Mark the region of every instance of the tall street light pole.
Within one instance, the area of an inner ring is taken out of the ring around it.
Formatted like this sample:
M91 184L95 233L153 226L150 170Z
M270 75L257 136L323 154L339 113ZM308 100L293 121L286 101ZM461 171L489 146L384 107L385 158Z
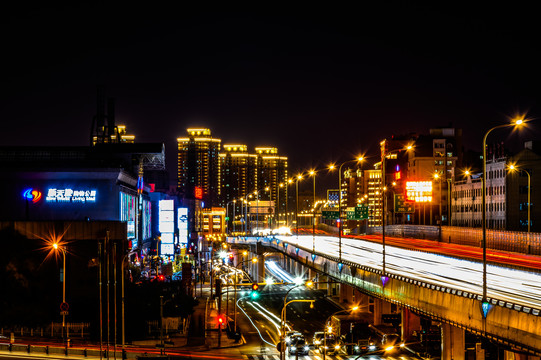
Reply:
M302 174L298 174L296 180L296 208L295 212L296 230L296 234L298 240L298 185L299 181L303 179L302 176Z
M312 287L314 283L312 281L308 281L305 283L296 285L290 288L286 293L284 299L284 304L281 313L281 319L280 342L281 346L280 353L280 358L281 360L285 359L285 350L284 346L286 319L287 312L286 309L288 304L292 302L310 302L312 308L314 300L292 300L287 303L287 298L290 292L294 289L298 287L303 285L307 287Z
M346 309L340 310L330 315L327 319L324 324L324 343L323 350L324 348L323 355L323 360L325 360L326 356L327 348L326 340L328 331L328 325L327 325L330 321L331 318L336 315L345 312L349 312L358 310L359 308L360 307L356 306L350 309Z
M286 186L286 227L289 227L289 214L288 210L289 210L288 204L289 192L289 186L293 183L293 179L288 179Z
M361 156L356 159L346 161L342 163L339 167L339 186L338 209L338 225L339 247L339 264L343 263L342 262L342 251L341 247L342 229L341 204L342 200L342 185L341 178L342 170L342 166L348 163L357 161L362 163L363 160L364 162L364 158L365 157ZM330 168L332 170L334 169L334 165L331 165Z
M442 236L442 223L443 219L442 212L442 184L443 178L441 178L438 172L434 172L434 179L439 182L439 239L441 242Z
M381 152L381 182L382 222L382 280L385 285L386 279L386 253L385 255L386 245L385 233L386 215L385 199L386 195L385 193L386 175L386 157L394 153L400 152L405 149L398 149L390 151L387 151L387 141L386 139L380 142ZM408 151L413 149L413 145L408 145L405 150Z
M527 219L528 223L527 225L527 229L528 235L530 232L530 227L531 219L530 214L531 190L531 176L530 174L527 170L518 168L513 164L509 166L509 170L514 171L523 172L527 174L527 180L528 178L527 186L528 190L527 195L528 206L527 207Z
M59 251L62 253L63 257L63 262L62 283L62 304L66 304L66 259L65 250L62 246L57 243L59 242L54 242L52 245L55 251ZM68 310L63 310L62 313L62 324L63 334L67 339L66 332L66 311Z
M309 173L313 178L313 208L312 215L313 239L313 248L312 252L314 255L315 251L315 202L316 204L315 195L315 181L316 175L315 177L316 172L313 170L312 169Z
M483 165L482 188L482 238L483 260L483 296L482 301L486 303L487 297L487 279L486 266L487 268L486 253L487 248L486 239L486 140L490 132L496 129L506 127L515 126L519 126L523 124L525 120L518 119L509 124L504 124L496 126L488 130L485 134L483 138L483 142L482 146L483 150Z

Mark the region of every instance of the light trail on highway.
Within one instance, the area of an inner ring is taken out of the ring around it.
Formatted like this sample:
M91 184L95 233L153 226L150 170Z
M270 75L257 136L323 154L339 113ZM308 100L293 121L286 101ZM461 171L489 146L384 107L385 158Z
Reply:
M482 262L469 260L386 245L386 272L391 274L481 295L483 280ZM488 263L487 268L487 297L536 309L541 309L541 274L536 272L509 268ZM382 270L382 247L381 243L358 239L342 238L342 260L379 270ZM330 236L316 236L316 254L339 258L339 249L338 238ZM312 249L314 238L310 235L300 235L298 236L276 236L278 240L307 249Z

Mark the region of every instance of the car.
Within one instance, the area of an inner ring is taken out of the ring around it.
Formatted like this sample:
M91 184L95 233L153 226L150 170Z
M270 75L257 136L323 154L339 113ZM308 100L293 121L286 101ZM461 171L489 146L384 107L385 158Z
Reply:
M332 334L327 334L326 338L323 338L318 348L320 353L326 352L327 355L331 354L335 354L339 352L340 351L342 347L338 339Z
M290 344L288 346L290 355L295 354L303 355L307 355L309 352L309 347L304 338L294 338Z
M295 331L287 331L285 335L285 340L286 344L288 344L292 343L294 339L300 338L304 339L304 337L302 334L302 333Z
M368 339L364 339L358 340L358 341L353 347L353 354L361 354L369 352L376 351L377 350L377 346L376 342L372 339L370 338L366 338Z
M382 346L383 350L387 352L399 350L397 349L404 347L405 345L401 340L401 336L393 333L394 334L384 334L381 341Z
M323 344L324 332L322 331L317 331L319 332L315 332L312 339L312 344L316 347L318 347Z

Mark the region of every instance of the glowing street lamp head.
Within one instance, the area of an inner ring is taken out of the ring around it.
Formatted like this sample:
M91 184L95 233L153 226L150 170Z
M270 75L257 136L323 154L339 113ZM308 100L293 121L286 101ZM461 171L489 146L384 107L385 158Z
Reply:
M437 173L434 173L434 179L437 179L435 180L439 179L440 176L439 173L435 172Z
M251 261L253 262L251 263L257 263L258 261L258 259L254 257L254 259L253 257Z
M297 285L301 285L305 282L304 281L302 277L297 277L294 279L294 283Z
M288 179L288 182L289 184L293 183L293 179Z
M274 284L274 282L273 278L267 278L265 281L266 285L270 285Z
M357 159L357 161L361 162L365 160L364 157L365 156L359 156Z
M329 166L329 170L334 170L335 169L335 165L334 164L330 164Z
M297 179L300 180L302 180L302 174L298 174L300 175L297 175Z
M357 306L355 306L350 309L351 311L355 311L359 309L359 307Z
M514 164L510 164L509 166L509 170L513 171L516 170L516 166Z
M57 250L59 246L58 247L58 243L53 243L52 246L55 250Z
M310 280L306 282L305 285L307 287L312 287L314 285L313 281Z
M468 176L472 173L468 170L465 170L464 173L464 175Z
M312 177L315 173L315 171L314 170L310 170L309 173Z

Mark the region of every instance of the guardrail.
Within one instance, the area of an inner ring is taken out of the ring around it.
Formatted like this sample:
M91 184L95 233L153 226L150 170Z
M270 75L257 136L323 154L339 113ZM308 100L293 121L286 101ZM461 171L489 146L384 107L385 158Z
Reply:
M80 347L60 346L41 345L23 344L0 344L0 351L15 352L31 354L56 355L62 355L66 356L71 355L92 358L100 358L100 350L91 348ZM125 359L132 358L134 359L140 354L117 350L116 353L111 349L109 349L109 358ZM101 358L107 358L107 349L102 349Z

